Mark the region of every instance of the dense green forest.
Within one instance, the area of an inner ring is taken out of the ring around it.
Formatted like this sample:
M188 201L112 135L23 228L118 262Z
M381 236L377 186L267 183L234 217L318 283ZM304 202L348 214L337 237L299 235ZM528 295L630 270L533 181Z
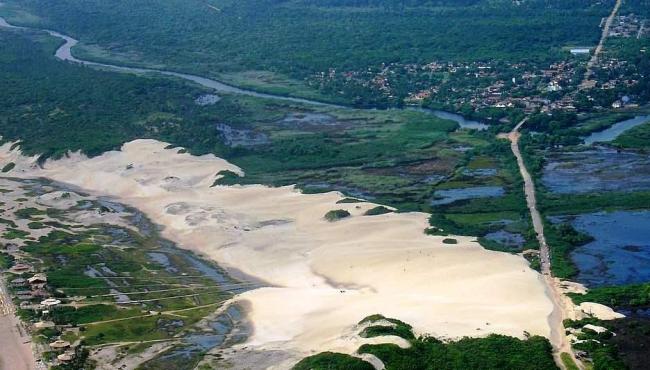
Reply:
M24 140L22 147L27 154L43 154L47 156L59 156L68 151L81 150L90 155L96 155L108 150L117 148L123 143L137 137L146 137L151 129L150 122L164 120L177 121L193 107L193 96L200 94L200 90L165 79L150 79L99 71L58 62L49 56L57 45L55 39L39 34L25 34L0 30L0 42L3 46L0 55L0 131L4 141Z
M567 45L593 45L599 40L598 26L601 17L607 14L614 0L596 2L585 0L535 0L516 2L509 0L421 1L369 0L215 0L208 2L201 0L153 0L144 2L89 0L10 0L0 11L12 21L20 24L44 26L67 33L81 40L83 44L77 52L88 58L106 59L125 64L134 63L187 71L226 78L244 84L249 77L233 77L232 73L253 70L264 70L300 81L316 73L326 73L331 69L342 71L358 71L391 63L428 63L435 60L472 61L480 60L537 61L557 60ZM336 93L328 92L328 99L337 100ZM282 79L272 74L261 79ZM288 92L297 92L300 88L294 87Z

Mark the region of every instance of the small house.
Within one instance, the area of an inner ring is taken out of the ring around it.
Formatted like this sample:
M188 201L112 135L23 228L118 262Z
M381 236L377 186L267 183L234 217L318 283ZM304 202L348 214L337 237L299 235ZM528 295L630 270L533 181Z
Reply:
M33 285L36 284L42 284L47 283L47 277L43 274L35 274L35 275L28 279L29 284Z

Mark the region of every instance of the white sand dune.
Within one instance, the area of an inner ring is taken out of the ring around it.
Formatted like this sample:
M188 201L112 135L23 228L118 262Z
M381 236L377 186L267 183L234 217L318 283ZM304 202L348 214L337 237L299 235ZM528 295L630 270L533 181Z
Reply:
M335 204L343 197L338 193L305 195L290 187L272 188L261 186L210 187L220 169L241 172L237 167L211 155L199 157L177 153L177 149L164 149L167 144L151 140L136 140L115 151L90 159L77 154L63 160L47 162L44 169L33 168L32 161L8 150L8 144L0 149L0 163L13 161L18 164L11 176L41 176L75 185L95 194L115 196L119 201L139 208L157 223L164 225L164 236L229 268L267 282L270 286L247 292L236 298L247 301L254 332L244 347L254 350L279 350L291 353L293 358L279 367L287 367L300 356L327 350L353 353L363 341L354 332L356 323L368 315L378 313L410 323L417 332L449 338L499 333L522 338L524 331L549 337L548 317L553 308L539 274L529 268L525 260L519 256L484 250L470 237L456 237L457 245L442 244L442 237L424 235L428 215L421 213L394 213L377 216L363 216L363 211L375 206L369 203ZM353 216L336 222L323 220L324 214L333 209L347 209Z

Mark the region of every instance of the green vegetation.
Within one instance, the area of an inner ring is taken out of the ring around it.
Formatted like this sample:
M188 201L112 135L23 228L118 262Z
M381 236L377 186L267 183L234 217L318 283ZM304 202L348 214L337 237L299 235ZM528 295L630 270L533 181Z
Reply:
M10 171L14 168L15 168L15 163L13 162L11 162L2 167L1 172L6 173Z
M362 200L348 197L345 198L340 200L335 203L339 204L354 203L359 203L363 202Z
M16 313L29 324L42 320L53 321L58 327L41 330L34 338L46 344L61 337L72 342L80 339L82 351L86 346L128 341L137 342L183 336L196 329L195 324L215 312L232 294L225 291L205 269L215 268L218 273L222 273L218 268L186 252L176 249L171 242L161 239L153 225L136 210L128 209L129 213L137 216L123 218L123 222L131 222L130 227L111 224L81 225L74 221L80 212L106 212L112 205L91 197L68 209L44 210L40 214L52 218L38 224L48 232L37 239L26 240L20 255L21 262L28 262L36 272L47 275L47 282L40 293L44 296L60 299L64 304L52 308L46 313L29 308L19 309ZM43 194L46 184L56 190L61 190L56 184L38 180L25 181L20 179L4 178L34 197ZM34 199L29 199L20 208L1 212L22 212L27 218L34 213ZM0 252L0 268L8 267L14 258ZM59 367L65 369L91 368L91 363L84 360L76 367ZM204 354L198 352L183 360L198 362ZM36 305L43 298L39 296L22 301ZM69 226L65 231L54 228L63 220ZM55 358L59 352L49 351L43 358ZM164 254L165 258L154 258L150 252ZM72 328L62 333L61 326ZM231 280L225 280L225 284L231 284Z
M626 131L614 140L613 143L618 146L623 148L644 149L650 149L650 121L641 125L635 127Z
M551 355L552 349L547 339L537 336L522 340L510 337L497 335L491 335L485 338L465 338L455 342L445 343L433 338L421 338L411 341L412 347L407 349L403 349L394 344L364 345L359 349L359 353L368 353L373 354L382 360L388 370L449 369L532 369L557 369Z
M593 2L585 0L557 1L534 0L514 3L510 0L416 1L377 0L369 1L347 0L296 0L292 1L252 0L216 0L209 4L199 0L156 0L137 5L137 13L130 2L110 3L99 0L71 0L52 2L37 0L10 0L1 12L10 20L21 24L44 26L67 32L84 41L78 52L82 57L122 64L136 64L215 76L234 83L281 94L292 94L362 105L394 104L400 100L370 93L362 86L337 83L322 86L310 77L333 70L343 72L382 68L382 63L426 63L436 60L487 60L546 63L567 56L563 48L568 45L594 45L599 39L598 24L611 8L613 1ZM403 78L395 82L398 98L422 81Z
M364 214L364 215L369 216L379 215L393 212L392 210L383 206L378 206L367 210Z
M573 301L577 304L584 302L594 302L599 303L613 307L642 307L650 305L650 283L637 284L621 286L601 287L590 288L587 294L570 294Z
M3 252L0 252L0 270L5 270L11 268L14 264L15 259L13 256Z
M241 178L238 174L232 171L227 170L223 170L218 173L217 172L218 179L214 182L213 186L218 185L231 185L239 183Z
M575 214L601 211L642 209L648 204L650 204L650 191L626 192L593 193L583 194L552 194L540 191L540 198L542 201L540 207L547 215L557 215L571 213Z
M572 358L570 354L564 352L560 354L562 362L563 363L566 369L567 370L579 370L578 366L575 363Z
M29 233L21 230L12 228L8 228L2 235L3 238L8 240L19 239L26 239L29 235Z
M169 336L160 326L158 317L152 316L150 317L140 317L136 319L100 324L86 326L84 331L85 343L89 345L93 345L105 343L128 341L137 341L163 339Z
M586 116L582 119L575 118L578 120L578 128L581 134L587 135L589 133L602 131L610 127L614 124L621 121L629 119L634 117L634 115L626 113L608 113L602 114L591 114Z
M611 330L612 326L608 322L592 318L588 318L579 321L565 320L565 327L570 328L579 329L575 334L580 342L573 345L575 349L586 352L592 360L594 370L623 370L628 368L625 363L621 360L620 355L612 339L614 336ZM591 324L609 329L601 333L583 327L587 324Z
M366 317L358 323L361 324L370 324L358 335L365 338L394 335L408 340L416 339L412 331L412 326L396 319L383 317L385 316L377 314ZM383 323L377 323L381 321Z
M522 136L520 143L524 149L523 153L528 168L532 173L536 183L538 209L544 216L565 215L575 215L585 213L621 210L632 210L647 209L647 205L650 204L650 192L646 190L632 192L628 191L616 191L568 194L554 193L545 188L541 180L546 156L550 153L553 146L561 143L547 135L538 134L533 136L527 134ZM590 242L592 238L575 230L569 223L553 224L545 221L545 232L548 243L552 246L551 251L551 260L554 275L561 278L571 278L577 274L577 270L569 254L576 248ZM585 150L585 148L572 146L565 149L570 151L577 150ZM613 122L613 120L606 117L600 117L603 121ZM565 133L558 133L559 137ZM569 122L569 126L574 124Z
M409 341L411 346L405 349L393 344L362 345L357 352L362 354L366 353L375 355L382 361L388 370L480 369L499 370L506 369L557 370L552 355L552 347L546 338L535 336L523 340L494 334L484 338L464 338L455 342L443 342L431 337L415 337L409 325L399 320L387 318L381 315L371 315L358 324L371 324L359 334L363 337L397 335ZM345 365L353 367L355 358L350 356L325 352L302 360L294 369L343 369ZM390 326L379 321L387 321L394 324Z
M587 243L593 240L591 236L578 232L568 223L563 223L556 226L545 222L545 233L548 244L554 246L551 249L551 263L553 267L553 272L555 276L562 278L572 278L577 272L576 268L569 256L570 252L576 247Z
M42 229L46 227L43 223L35 221L31 222L29 222L27 226L28 226L29 229Z
M141 311L138 309L119 309L115 306L103 304L95 304L97 305L84 306L79 308L67 307L60 307L53 310L51 314L54 322L58 324L70 324L76 326L80 324L85 324L93 322L123 318L134 316L141 315Z
M324 352L316 355L310 356L302 360L292 368L295 370L373 370L374 368L371 364L358 358L349 355L338 353L328 352Z
M35 216L42 215L46 214L46 211L37 209L38 208L29 207L31 208L21 208L15 211L14 214L18 219L31 219Z
M21 148L26 154L58 157L70 150L79 150L93 156L137 138L153 138L186 148L193 154L212 153L244 168L246 177L224 171L216 184L261 183L276 186L296 184L307 193L315 189L357 192L373 196L376 201L405 209L426 210L432 187L424 181L430 175L449 176L464 155L455 149L469 145L486 145L493 135L461 132L456 134L457 124L426 113L413 111L366 111L308 106L295 103L224 94L217 104L199 107L193 100L207 91L174 80L106 72L58 62L50 56L55 46L54 40L41 34L0 31L0 40L4 46L0 52L0 131L4 140L23 141ZM246 141L234 145L226 132L215 129L215 121L245 135L260 135L266 139L252 144Z
M350 213L345 210L339 209L337 210L332 210L327 212L324 217L326 220L332 222L340 220L346 218L350 216Z

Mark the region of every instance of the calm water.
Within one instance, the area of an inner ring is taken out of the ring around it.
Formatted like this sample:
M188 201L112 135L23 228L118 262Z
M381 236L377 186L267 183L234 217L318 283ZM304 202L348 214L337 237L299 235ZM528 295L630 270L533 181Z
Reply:
M337 121L335 117L327 114L317 113L290 113L279 122L285 125L299 127L305 125L336 125Z
M405 109L432 114L437 117L442 119L451 120L457 122L461 128L468 129L481 130L485 130L490 127L486 124L477 121L465 119L463 116L454 113L438 110L433 110L425 108L415 107L409 107Z
M431 203L431 205L443 205L452 203L456 201L478 198L497 197L503 196L506 193L502 186L480 186L478 187L459 188L453 189L437 190L434 194L436 198Z
M646 282L650 282L650 211L615 211L584 214L573 216L554 217L551 221L556 222L564 221L569 222L578 230L593 237L594 241L575 249L570 256L580 271L576 280L589 286L619 285Z
M553 192L566 194L573 193L583 193L605 191L632 191L650 189L650 155L626 151L619 152L611 149L599 147L594 149L580 152L559 152L546 155L547 162L543 170L542 181L545 187Z
M269 140L267 135L263 133L248 129L236 129L227 124L219 123L216 128L226 145L232 147L248 147L267 144Z
M213 94L204 94L195 99L195 103L200 106L204 106L213 105L220 101L221 99L222 98L217 95Z
M503 245L514 249L518 249L522 247L525 243L525 239L522 234L516 233L512 233L505 230L499 230L485 235L485 238L499 243Z
M599 142L609 142L615 139L620 135L627 130L647 122L650 122L650 115L645 115L643 116L637 116L631 119L625 120L617 123L613 125L607 129L602 131L593 133L589 136L584 139L584 143L588 145Z
M478 169L464 169L463 172L464 175L482 177L489 177L494 176L498 173L496 168L480 168Z

